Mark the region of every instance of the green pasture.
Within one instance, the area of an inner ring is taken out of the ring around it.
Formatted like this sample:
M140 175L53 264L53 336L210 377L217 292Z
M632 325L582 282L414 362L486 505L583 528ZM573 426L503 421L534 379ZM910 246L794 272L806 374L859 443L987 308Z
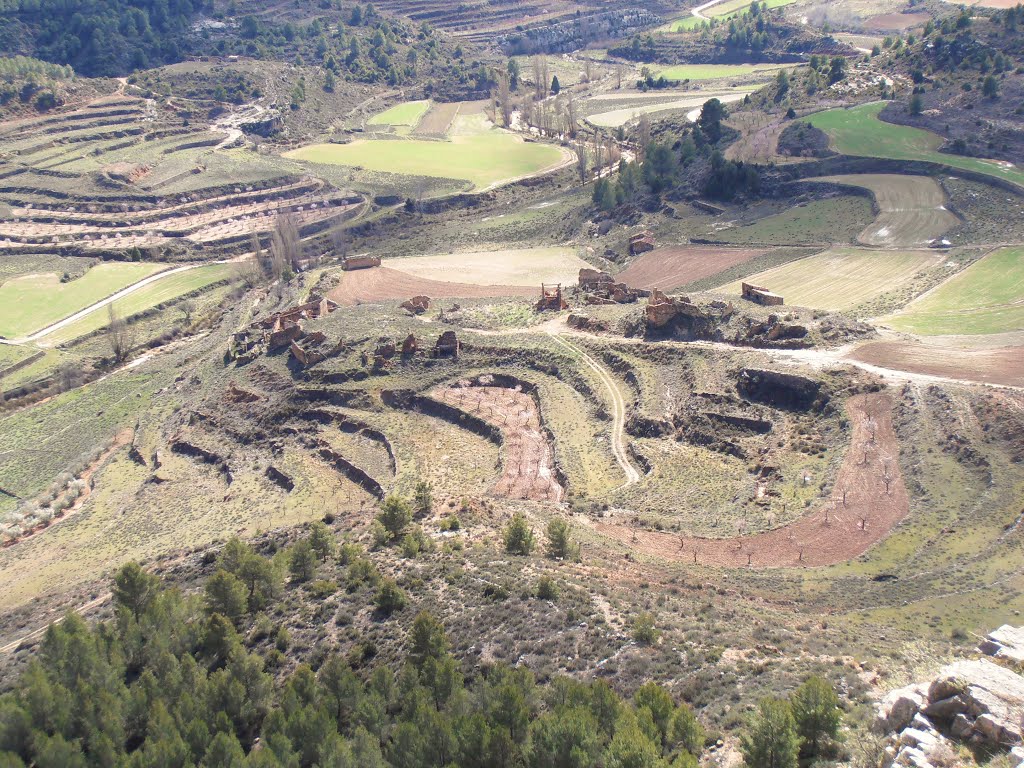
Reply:
M1024 246L1015 246L998 250L981 259L908 306L906 310L889 319L889 323L896 329L924 335L988 334L1024 330Z
M409 139L358 140L347 144L315 144L286 153L285 157L314 163L340 165L376 171L416 176L464 179L480 189L543 170L557 164L564 157L558 148L548 144L522 141L519 137L500 129L482 127L482 121L460 116L450 141L436 141Z
M731 15L738 11L744 11L750 8L749 0L729 0L706 9L704 14L708 19L715 18L720 19ZM671 33L690 31L699 27L702 23L706 23L706 19L691 15L668 23L659 30ZM765 0L761 4L766 6L770 9L786 6L791 4L797 0Z
M62 319L148 276L167 268L166 264L113 262L106 262L93 267L81 277L65 283L60 283L60 276L54 273L27 275L9 280L0 287L0 335L10 338L25 335Z
M414 127L428 110L430 105L429 99L401 103L373 116L366 123L370 125L385 125Z
M157 281L136 291L113 303L114 310L122 317L130 317L187 294L231 277L233 273L233 264L213 264L178 273ZM41 345L55 346L75 339L106 326L108 321L108 311L105 307L38 339Z
M803 205L793 206L779 213L765 217L747 225L708 231L704 237L732 244L763 244L780 245L826 243L848 243L853 241L859 232L873 221L874 217L871 201L864 197L848 195L820 200L813 200Z
M771 72L781 68L790 67L794 65L760 64L681 64L658 70L655 74L673 81L696 80L705 80L744 77L759 72Z
M842 154L904 160L932 162L1000 178L1024 186L1024 170L993 161L937 152L944 139L928 130L886 123L878 118L886 102L873 102L848 109L838 108L814 114L803 119L813 126L828 133L836 150Z

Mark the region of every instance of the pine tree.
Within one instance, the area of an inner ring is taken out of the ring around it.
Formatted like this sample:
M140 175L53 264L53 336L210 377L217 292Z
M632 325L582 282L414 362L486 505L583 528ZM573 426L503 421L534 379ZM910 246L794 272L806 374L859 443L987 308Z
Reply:
M801 756L811 758L819 754L822 743L837 736L841 722L840 700L832 687L825 679L815 676L806 681L789 697L796 729L801 741Z
M504 532L504 541L505 551L510 554L523 555L529 555L532 551L534 544L534 535L523 513L516 512Z
M759 708L759 714L749 733L741 738L741 750L747 768L798 768L798 760L800 741L790 705L784 700L768 698L762 701Z

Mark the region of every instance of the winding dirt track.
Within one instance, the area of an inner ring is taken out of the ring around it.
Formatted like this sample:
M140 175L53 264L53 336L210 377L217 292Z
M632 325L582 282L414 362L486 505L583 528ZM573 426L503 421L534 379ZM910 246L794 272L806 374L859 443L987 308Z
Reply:
M613 419L611 441L611 447L614 457L626 476L626 481L620 488L640 482L640 474L633 466L626 451L624 433L626 408L624 399L611 374L601 363L577 346L567 341L553 332L549 332L551 339L581 358L583 362L597 374L609 393L613 408Z
M856 395L846 403L853 428L852 440L837 477L831 500L814 512L782 527L762 533L726 539L713 539L637 530L622 524L597 522L593 526L599 533L626 543L635 550L663 558L707 565L733 567L772 567L823 566L844 562L860 555L886 536L909 512L909 500L898 462L898 446L892 422L893 399L887 394Z

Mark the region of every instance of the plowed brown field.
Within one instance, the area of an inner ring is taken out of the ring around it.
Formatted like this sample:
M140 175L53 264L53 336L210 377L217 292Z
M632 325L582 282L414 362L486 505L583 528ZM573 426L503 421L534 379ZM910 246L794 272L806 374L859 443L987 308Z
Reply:
M354 305L391 300L404 300L420 294L435 298L465 298L534 297L538 294L539 288L519 286L495 285L477 285L420 278L386 267L377 267L368 269L355 270L343 273L341 283L328 294L328 298L343 305Z
M910 341L879 341L863 345L849 354L850 358L884 368L928 375L1012 386L1024 387L1024 346L1008 346L988 348L969 349Z
M670 290L719 273L731 267L764 254L766 249L755 249L697 246L665 246L641 255L625 270L616 276L618 280L634 288Z
M893 402L887 394L856 395L846 403L853 429L852 440L837 477L831 500L816 511L785 526L762 533L726 539L710 539L639 530L617 523L595 523L598 532L621 541L638 551L655 556L707 565L734 567L790 567L831 565L857 557L883 538L909 512L909 500L898 463L898 446L892 423Z
M495 494L510 498L559 502L564 492L555 476L553 453L541 425L539 408L531 395L520 391L503 387L475 386L471 387L447 387L434 390L431 394L434 398L479 417L501 430L504 436L502 462L502 475L493 488Z

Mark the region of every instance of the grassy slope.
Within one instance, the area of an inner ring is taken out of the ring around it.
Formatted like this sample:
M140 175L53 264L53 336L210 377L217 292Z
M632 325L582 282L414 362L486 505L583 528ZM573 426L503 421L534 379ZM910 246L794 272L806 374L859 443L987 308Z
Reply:
M843 154L905 160L915 160L933 162L980 173L1024 185L1024 171L991 161L937 152L944 140L939 136L926 130L886 123L877 118L885 102L875 102L848 109L838 108L815 114L805 118L807 122L829 134L836 149Z
M123 317L129 317L193 291L230 277L233 272L233 266L228 264L215 264L194 269L162 279L133 293L114 303L115 310ZM46 345L56 345L75 339L107 325L108 315L106 311L96 311L42 338L40 342Z
M858 233L874 219L871 203L867 198L855 196L843 196L828 199L811 201L805 205L796 206L748 225L708 232L707 237L729 243L746 244L841 243L852 242Z
M1024 247L1017 246L998 250L959 273L908 307L906 311L892 318L891 325L897 329L926 335L959 334L990 334L1024 329Z
M0 286L0 334L10 337L26 334L57 321L146 277L167 268L165 264L113 262L97 265L80 278L61 284L59 275L52 274L29 275L9 281Z
M787 304L833 310L845 310L869 300L909 280L935 264L942 257L928 251L874 251L851 248L834 248L814 256L787 264L750 277L748 281L783 295ZM739 293L741 285L737 282L724 286L723 291Z

